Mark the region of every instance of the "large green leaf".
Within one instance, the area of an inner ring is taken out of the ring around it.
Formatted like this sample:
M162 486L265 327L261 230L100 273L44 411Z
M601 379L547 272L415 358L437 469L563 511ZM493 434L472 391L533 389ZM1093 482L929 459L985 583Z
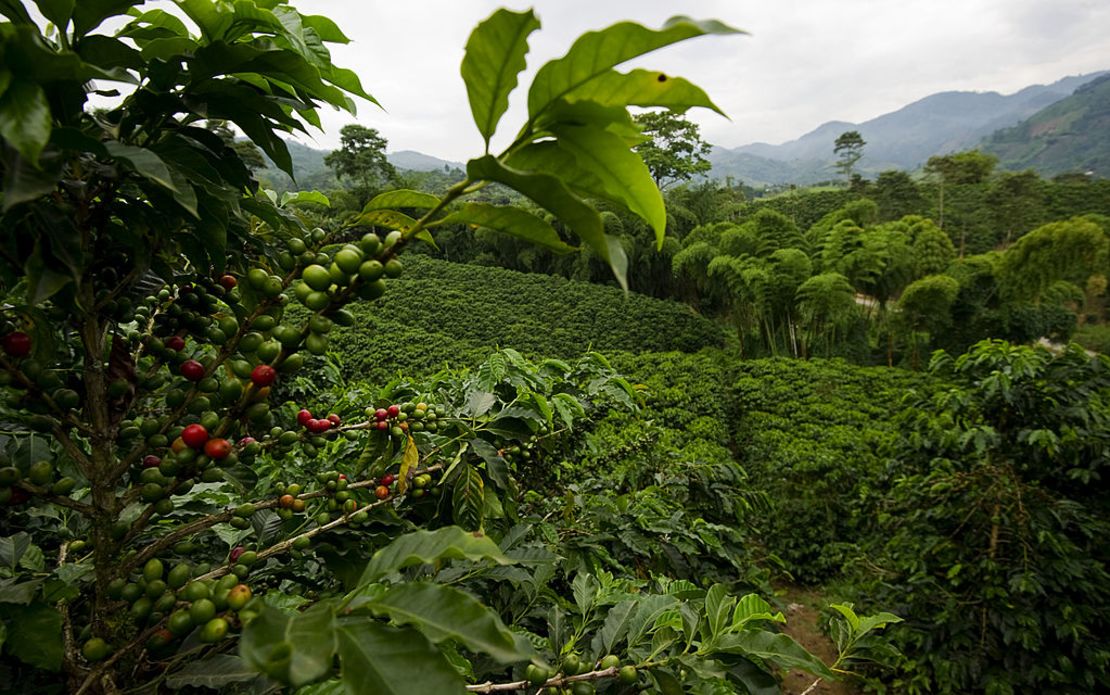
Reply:
M334 605L322 601L302 613L288 614L266 604L256 619L245 629L240 642L240 656L255 669L298 686L320 678L330 670L337 647L337 640Z
M662 195L642 158L628 147L621 138L607 131L593 126L562 125L552 129L556 135L560 146L571 152L580 166L596 176L608 197L616 200L649 223L655 232L657 247L661 248L665 236L666 212Z
M468 162L467 167L468 176L475 180L487 180L502 183L522 193L560 218L603 259L607 261L621 285L627 290L627 257L618 242L605 234L601 218L597 211L569 189L567 184L561 178L551 174L520 171L508 167L489 154Z
M22 157L32 164L37 163L40 155L50 137L52 124L50 107L44 91L39 85L29 81L16 79L8 87L0 99L0 136L19 152Z
M725 115L710 99L702 89L682 78L669 76L662 72L640 69L624 73L612 70L601 74L567 95L566 99L571 102L582 101L591 101L607 106L619 106L664 107L677 112L683 112L692 107L704 107Z
M662 29L653 30L631 22L621 22L605 29L584 34L572 46L565 56L547 63L539 70L530 87L528 98L529 117L533 120L555 101L628 60L677 42L707 34L732 34L740 32L717 21L694 21L685 17L674 17L666 22Z
M173 690L189 687L200 687L218 690L236 683L254 680L259 677L257 670L250 667L241 657L225 654L218 654L205 659L189 661L183 668L167 676L165 685Z
M368 212L374 210L404 208L431 209L438 205L440 199L434 195L419 191L404 189L398 189L379 194L369 201L363 208L363 212Z
M139 174L153 182L172 192L177 191L173 176L164 161L155 153L148 149L131 145L127 145L110 140L104 143L111 156L128 164Z
M30 665L43 669L55 671L60 668L63 654L62 631L62 617L54 607L42 604L34 604L27 606L5 605L5 617L8 621L8 636L5 648L6 652Z
M436 648L416 630L409 628L395 628L371 621L344 620L338 631L342 681L351 695L446 695L466 693L464 680Z
M83 35L95 28L108 17L126 13L131 7L137 4L134 0L80 0L74 3L73 18L74 27L78 35Z
M559 253L565 253L575 250L561 239L555 229L547 222L517 207L499 206L483 203L469 203L441 220L442 224L462 223L489 228L547 248Z
M532 11L517 13L504 9L500 9L474 29L467 42L465 55L461 67L461 73L466 85L472 113L476 124L486 143L487 152L490 139L495 132L498 123L508 106L509 95L517 85L518 74L525 68L528 49L527 37L540 26Z
M415 225L416 220L406 214L390 209L378 209L363 213L357 216L353 223L360 225L374 225L386 227L390 229L401 230L411 229Z
M754 657L771 662L784 668L799 669L821 677L835 679L835 674L819 659L804 648L788 635L761 630L745 630L721 636L716 644L717 651L738 654L748 657Z
M513 634L502 622L498 615L469 594L448 586L419 582L411 582L397 585L368 605L375 610L386 613L397 623L413 625L432 641L437 643L447 640L453 640L473 651L485 654L502 663L512 663L530 659L533 655L532 650L522 651Z
M480 530L483 522L485 505L484 481L477 469L466 462L461 468L455 480L452 495L452 512L454 522L464 528Z
M59 30L63 30L69 22L74 10L75 0L35 0L36 5L42 13L44 17L57 26Z
M488 559L503 565L512 564L511 560L505 556L495 542L481 533L465 531L457 526L450 526L430 531L420 530L399 537L372 556L360 580L360 585L376 581L395 571L414 565L431 563L446 559L473 560Z

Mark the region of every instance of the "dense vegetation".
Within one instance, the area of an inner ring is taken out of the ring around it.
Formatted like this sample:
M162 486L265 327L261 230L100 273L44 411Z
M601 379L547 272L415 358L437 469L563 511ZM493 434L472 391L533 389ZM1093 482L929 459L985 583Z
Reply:
M384 158L385 137L361 125L343 128L343 146L326 159L342 189L275 193L259 186L263 155L288 173L294 160L280 134L307 128L323 104L347 108L362 83L332 62L326 45L348 40L330 20L272 2L183 1L145 12L125 2L35 3L49 29L18 3L2 3L0 106L4 224L0 242L0 608L0 671L5 689L26 692L452 693L544 690L548 693L777 693L784 669L828 680L860 675L872 689L894 692L1097 692L1110 688L1106 476L1110 447L1110 359L1073 347L1054 350L1024 344L1039 338L1105 340L1110 207L1105 180L997 173L993 158L974 151L930 159L922 178L887 171L872 183L852 174L865 141L843 134L843 186L752 200L739 185L683 181L704 170L703 147L680 113L714 103L686 79L617 65L675 42L734 29L678 17L657 30L626 22L584 36L534 74L525 122L506 151L479 155L461 171L407 181ZM488 147L523 69L536 15L500 9L472 32L461 69L476 125ZM784 632L779 593L802 585L837 601L824 612L833 656L824 662ZM129 81L138 87L101 110L87 107L94 81ZM667 109L632 118L628 105Z

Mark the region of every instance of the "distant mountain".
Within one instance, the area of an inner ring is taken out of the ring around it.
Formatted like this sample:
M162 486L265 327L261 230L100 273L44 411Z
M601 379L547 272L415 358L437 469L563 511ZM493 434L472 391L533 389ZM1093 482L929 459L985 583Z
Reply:
M415 151L409 150L387 153L387 158L397 169L406 169L416 171L422 171L443 170L444 168L465 170L465 165L461 163L440 159L436 157Z
M297 178L296 187L288 176L267 159L268 167L259 174L268 186L278 191L297 189L310 189L321 190L340 186L333 173L323 161L330 150L317 149L293 140L285 140L291 155L294 172ZM465 169L465 164L441 159L415 151L405 150L387 154L387 160L399 170L406 170L422 172L443 171L445 166L451 169Z
M1110 178L1110 74L1106 74L1080 87L1071 95L1043 109L1016 126L997 131L983 141L983 149L998 156L1002 167L1010 169L1032 168L1047 176L1068 172L1091 172L1098 176Z
M755 143L731 149L717 148L711 157L714 177L732 176L754 183L808 183L833 177L833 144L837 136L848 130L858 130L867 143L859 167L860 171L873 173L892 168L912 170L921 166L930 156L971 148L996 130L1017 124L1046 107L1068 96L1079 87L1107 73L1103 72L1064 78L1052 84L1030 86L1008 96L994 92L943 92L931 95L895 111L858 124L841 121L828 122L797 139L778 145ZM770 161L789 165L776 168Z

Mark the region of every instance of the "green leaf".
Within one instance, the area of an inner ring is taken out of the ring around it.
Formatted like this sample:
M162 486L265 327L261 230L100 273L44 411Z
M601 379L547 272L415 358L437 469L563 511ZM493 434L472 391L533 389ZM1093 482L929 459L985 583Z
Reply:
M50 137L52 124L50 107L43 89L37 84L16 78L0 98L0 136L19 152L22 157L32 164L37 164L41 153Z
M379 194L369 201L363 209L363 212L369 212L374 210L404 208L430 209L434 208L439 204L440 200L437 196L419 191L404 189L398 189Z
M711 638L715 638L723 632L728 624L729 617L736 599L727 594L727 589L722 583L713 585L706 594L705 601L705 610Z
M7 653L35 667L56 672L61 666L63 653L62 632L62 616L53 607L41 604L34 604L27 606L9 605L5 607L5 616L8 620L8 637L6 647Z
M127 162L139 174L160 186L172 192L177 192L173 177L169 169L163 160L151 150L135 146L123 144L113 140L105 142L105 146L113 158Z
M34 579L27 581L17 583L16 578L9 578L7 579L0 579L0 603L7 604L20 604L25 605L31 603L37 594L39 589L43 583L43 579Z
M10 536L0 537L0 566L13 571L17 569L20 561L23 556L31 546L31 536L23 530Z
M74 3L73 20L74 27L78 35L83 35L95 28L108 17L124 14L136 4L135 0L82 0Z
M472 202L442 219L439 223L446 224L463 223L488 228L549 249L558 253L567 253L575 250L561 239L555 229L545 221L517 207L505 206L497 206L485 203Z
M484 462L492 480L498 488L504 490L508 489L510 479L508 465L495 446L479 438L475 438L470 441L471 449L480 456Z
M507 109L510 93L516 88L519 74L526 66L526 55L528 51L528 36L540 26L532 11L517 13L504 9L500 9L474 29L467 42L465 55L461 67L461 74L466 85L471 110L476 124L486 143L486 150L501 118Z
M768 620L785 624L785 618L781 612L772 612L772 606L756 594L748 594L740 599L732 616L731 626L733 630L742 628L749 622L755 620Z
M384 612L397 623L413 625L433 642L438 643L447 640L453 640L473 651L485 654L503 664L529 660L535 653L521 650L513 634L502 622L496 613L469 594L451 587L423 582L410 582L396 586L383 596L369 604L376 611Z
M602 647L596 651L603 654L613 653L614 648L623 638L627 631L630 619L637 605L637 600L625 600L612 607L608 612L598 635Z
M509 168L492 156L488 155L467 162L468 175L475 180L487 180L502 183L525 195L560 218L603 259L607 261L621 285L627 290L627 258L623 250L615 240L605 234L601 218L597 211L570 190L561 178L549 174L525 172Z
M562 125L553 129L561 146L571 152L580 166L598 178L607 198L618 201L650 224L655 232L657 248L661 248L665 236L666 212L662 195L642 158L619 137L605 130L589 126Z
M460 675L434 646L416 630L409 628L394 628L377 622L344 620L338 631L342 681L351 695L432 695L466 694L465 684Z
M566 99L571 102L590 101L606 106L616 106L665 107L680 114L692 107L702 107L710 109L724 116L724 112L712 102L704 90L682 78L669 76L659 71L639 69L624 73L613 70L601 74L567 95Z
M361 214L356 217L354 224L361 225L374 225L386 227L390 229L403 230L410 229L416 224L416 220L409 216L394 210L379 209L381 210L373 210Z
M460 469L454 485L452 497L454 522L461 527L477 531L481 530L484 513L484 481L477 469L468 464L464 464Z
M75 4L75 0L35 0L35 3L44 17L57 26L59 30L64 30L68 24L73 13Z
M289 615L267 604L253 622L245 629L240 642L240 656L255 669L296 686L306 684L323 676L330 670L337 647L336 627L334 606L328 602L320 602L303 613Z
M447 559L464 559L473 561L488 559L502 565L512 564L511 560L505 556L495 542L483 534L467 532L455 525L431 531L417 531L401 536L388 545L373 554L359 583L366 584L376 581L391 573L412 565L432 563Z
M832 679L836 678L835 674L819 659L804 648L788 635L761 630L746 630L723 635L716 644L716 651L738 654L748 657L755 657L789 669L799 669L814 675Z
M290 205L314 204L326 207L330 207L330 200L326 195L318 191L303 191L291 192L287 191L282 194L280 205L283 207Z
M332 20L325 16L319 15L301 15L301 21L306 28L310 28L316 31L322 41L333 43L347 44L351 41Z
M167 676L165 685L172 689L180 689L190 687L206 688L220 690L235 683L250 681L259 677L258 672L252 668L240 657L226 654L218 654L205 659L188 661L183 668Z
M538 72L529 90L528 103L530 122L534 120L554 102L622 63L668 45L705 34L731 34L742 33L717 21L696 22L685 17L673 17L659 30L653 30L631 22L621 22L602 30L587 33L578 38L564 57L546 63Z

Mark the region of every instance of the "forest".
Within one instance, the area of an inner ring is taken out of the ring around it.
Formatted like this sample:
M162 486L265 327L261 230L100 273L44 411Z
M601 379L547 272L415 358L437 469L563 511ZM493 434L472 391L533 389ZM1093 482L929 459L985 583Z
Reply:
M1110 180L1085 174L1003 170L995 156L975 149L932 156L915 171L857 172L865 141L852 130L829 143L838 171L820 186L762 189L713 178L692 109L721 110L693 81L624 63L684 41L734 41L735 27L678 16L657 28L624 21L581 36L532 74L523 72L539 16L500 8L471 31L460 70L484 149L459 168L416 173L388 163L386 134L356 123L352 96L373 102L374 76L336 65L329 50L350 40L332 19L272 0L180 0L149 7L136 0L0 1L0 296L0 693L542 694L1089 693L1110 690L1110 586L1105 469L1110 462L1110 372L1107 279L1110 268ZM324 107L350 113L323 178L297 178L295 135L319 126ZM528 111L510 124L509 97L519 89Z

